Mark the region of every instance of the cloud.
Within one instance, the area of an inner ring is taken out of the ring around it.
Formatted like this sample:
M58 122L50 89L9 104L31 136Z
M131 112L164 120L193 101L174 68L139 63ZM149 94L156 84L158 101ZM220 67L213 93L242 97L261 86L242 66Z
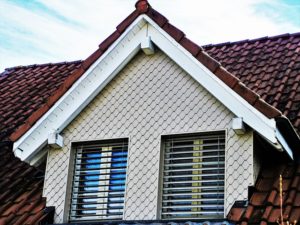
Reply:
M0 70L17 65L83 59L96 49L98 44L113 31L118 24L134 9L135 0L91 0L87 1L83 0L27 0L25 5L24 1L17 0L11 1L5 0L0 2ZM157 0L149 0L152 6L163 14L175 25L184 31L193 40L199 44L204 44L238 40L298 31L300 26L293 18L300 15L299 5L288 0L245 0L241 1L235 0L228 1L220 0L201 1L197 0L184 1L180 0L165 1Z

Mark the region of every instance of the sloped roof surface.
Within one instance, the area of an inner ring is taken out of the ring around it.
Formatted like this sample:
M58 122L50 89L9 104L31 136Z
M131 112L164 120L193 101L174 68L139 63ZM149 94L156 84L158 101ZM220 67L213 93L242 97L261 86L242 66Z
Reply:
M49 213L45 212L46 199L42 198L43 176L43 171L30 166L26 163L21 161L15 157L12 151L12 143L0 143L0 194L0 225L12 224L16 225L18 224L22 225L27 224L35 224L46 219Z
M33 224L41 223L44 220L48 220L48 216L52 216L50 212L44 212L46 201L42 196L43 181L44 172L21 161L14 156L11 143L1 142L8 139L9 135L14 131L39 108L44 104L47 98L55 93L64 80L81 64L80 60L75 62L36 65L16 67L7 69L0 75L0 169L0 225L12 224L16 225Z
M260 111L270 118L282 115L277 109L281 110L293 123L299 133L300 127L300 98L299 94L300 64L299 54L300 34L285 35L281 37L264 38L257 40L212 45L200 47L185 37L184 33L169 23L167 19L149 6L146 1L138 1L136 10L132 13L117 27L116 31L100 44L98 49L84 61L16 67L5 70L0 76L0 141L9 138L16 140L28 130L71 86L109 47L139 15L145 13L218 77ZM5 169L0 171L0 190L5 186L10 186L0 194L5 204L0 206L0 224L17 224L16 219L21 218L19 224L25 224L26 219L33 218L28 224L34 224L37 218L42 218L40 213L45 204L45 200L41 198L42 183L35 176L37 170L16 159L9 150L0 150L1 157L6 157L1 168L5 165ZM14 170L25 173L24 180L28 178L29 182L19 182L22 178L14 174ZM262 213L267 212L269 202L260 202L260 209ZM231 217L236 220L243 220L244 213L239 216ZM270 195L273 189L270 185L269 190L265 189L265 194ZM297 207L297 198L293 198L291 205ZM19 197L27 193L29 197ZM31 203L33 210L27 209ZM15 185L20 192L14 191ZM255 216L250 210L251 217ZM260 179L265 180L263 174ZM12 175L17 181L12 180ZM268 105L262 99L273 106ZM261 99L256 93L261 95Z
M15 67L7 69L0 75L0 140L7 139L9 135L27 119L38 109L45 103L47 98L55 93L63 82L73 71L77 69L81 62L82 61L76 61L74 62L68 62L52 64L46 64L26 66Z
M281 173L283 180L282 182L283 186L283 214L284 220L289 222L300 221L300 165L277 164L275 165L269 165L262 169L262 171L258 179L255 187L256 189L254 193L251 197L247 207L238 207L234 206L228 216L229 220L237 221L241 224L245 225L248 224L257 224L266 225L270 223L276 223L280 217L280 203L279 180L279 176Z
M10 135L10 140L15 141L17 140L30 129L35 122L63 95L78 78L82 76L85 72L124 32L139 15L145 14L150 18L176 41L196 58L200 62L219 78L228 86L264 115L269 118L277 118L282 116L282 114L279 110L267 103L256 93L247 87L234 75L229 72L217 61L211 57L199 46L187 38L183 32L171 24L169 22L165 17L151 7L149 3L145 0L139 0L136 4L136 10L131 13L128 17L117 26L115 31L99 45L99 47L95 52L82 62L81 66L75 71L63 82L55 93L47 99L45 104L42 104L40 108L33 113L17 130Z
M267 102L278 109L289 118L299 133L300 127L300 33L295 34L288 34L272 37L267 37L254 40L247 40L238 42L215 44L202 46L208 54L220 62L222 66L241 80L245 85L258 94ZM46 102L48 97L54 94L67 78L79 68L81 67L83 61L68 62L36 65L15 67L7 69L0 75L0 140L6 138L30 116Z
M300 130L300 32L293 34L287 34L271 37L267 37L251 40L246 40L237 42L203 46L204 49L214 58L218 61L230 72L239 78L245 85L258 94L267 102L278 109L289 118L299 134Z

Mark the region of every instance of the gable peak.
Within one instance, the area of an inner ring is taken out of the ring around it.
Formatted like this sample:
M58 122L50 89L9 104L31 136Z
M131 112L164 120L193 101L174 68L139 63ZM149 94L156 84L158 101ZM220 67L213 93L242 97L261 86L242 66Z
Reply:
M150 5L147 0L138 0L135 5L136 9L141 13L146 13L151 6Z

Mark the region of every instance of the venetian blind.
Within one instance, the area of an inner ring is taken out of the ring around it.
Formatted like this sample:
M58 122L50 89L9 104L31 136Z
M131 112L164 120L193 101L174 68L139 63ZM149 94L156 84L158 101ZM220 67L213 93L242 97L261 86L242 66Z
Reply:
M70 220L79 220L116 219L122 219L124 203L125 184L127 160L128 144L128 139L109 142L102 142L89 144L89 143L78 145L75 148L75 162L72 193L70 216Z
M196 135L167 137L164 141L164 159L163 178L162 201L162 219L194 219L217 218L224 217L224 185L225 151L225 136L224 132L209 133Z

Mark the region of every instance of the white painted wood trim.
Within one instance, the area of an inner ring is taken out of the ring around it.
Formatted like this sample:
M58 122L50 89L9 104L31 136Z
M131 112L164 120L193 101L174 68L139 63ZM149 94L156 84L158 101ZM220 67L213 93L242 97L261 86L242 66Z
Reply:
M134 56L141 48L141 43L147 36L151 36L151 40L166 54L197 81L215 97L237 116L243 118L243 121L272 143L277 143L275 120L266 117L225 84L195 58L185 49L146 15L141 15L132 23L116 42L112 44L109 48L72 86L37 123L18 140L14 144L14 154L22 160L29 161L47 142L48 133L54 130L61 132L93 99L118 73ZM148 22L148 32L147 34L145 26Z

